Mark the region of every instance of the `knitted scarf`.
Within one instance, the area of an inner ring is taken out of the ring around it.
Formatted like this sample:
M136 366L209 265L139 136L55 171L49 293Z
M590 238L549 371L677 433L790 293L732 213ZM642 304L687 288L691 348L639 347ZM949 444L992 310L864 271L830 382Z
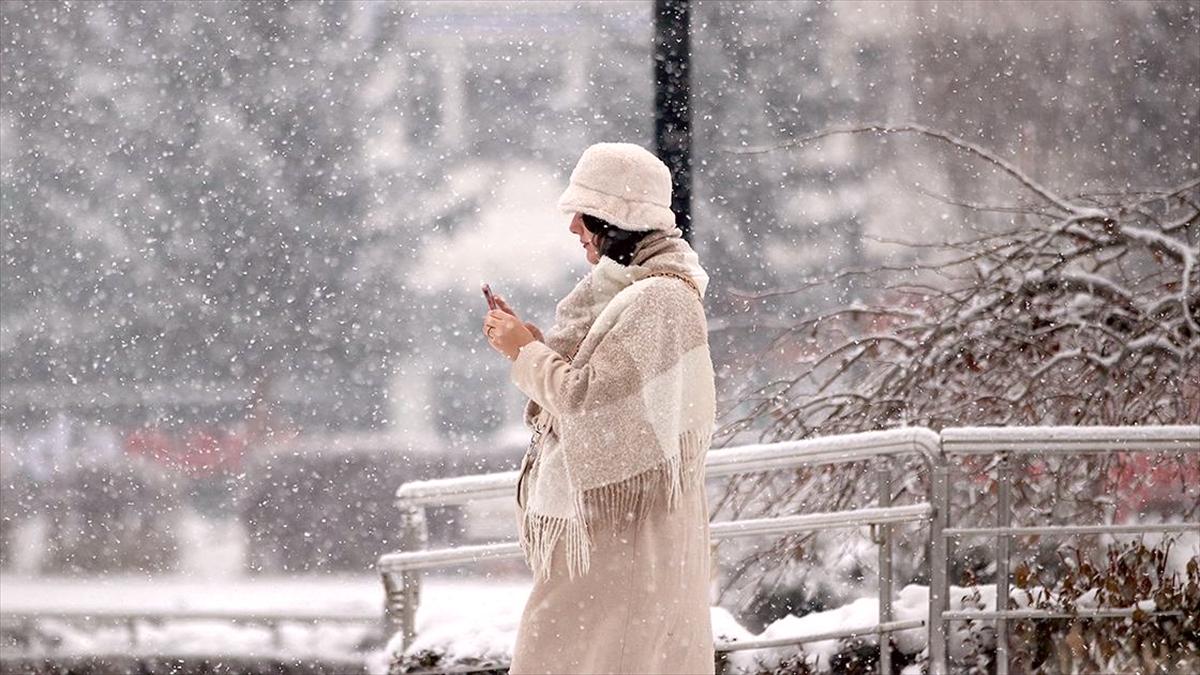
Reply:
M526 346L528 363L513 366L535 374L549 360L564 358L572 362L568 374L553 381L556 415L531 397L524 410L525 423L536 432L530 451L537 455L537 469L519 525L522 550L532 570L548 578L551 558L559 537L565 536L569 575L586 573L595 532L643 519L660 496L666 497L669 510L677 508L681 495L703 484L703 462L714 430L715 406L714 375L708 346L707 325L701 300L709 278L677 228L654 232L640 242L629 265L623 266L605 257L556 305L555 324L546 334L543 345Z

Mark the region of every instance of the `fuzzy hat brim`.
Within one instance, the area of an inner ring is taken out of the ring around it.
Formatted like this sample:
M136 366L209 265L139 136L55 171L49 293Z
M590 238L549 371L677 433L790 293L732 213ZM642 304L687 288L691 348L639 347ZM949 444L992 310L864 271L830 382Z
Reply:
M637 231L669 230L676 227L676 217L669 207L649 201L611 195L585 186L573 180L558 199L558 208L567 213L579 212L600 218L624 230Z

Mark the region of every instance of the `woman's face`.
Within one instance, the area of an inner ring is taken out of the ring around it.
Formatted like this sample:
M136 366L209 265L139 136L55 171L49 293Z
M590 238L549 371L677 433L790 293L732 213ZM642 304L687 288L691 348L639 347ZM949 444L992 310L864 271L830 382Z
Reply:
M585 252L586 257L589 263L593 265L598 264L600 256L592 239L594 235L583 225L582 214L577 212L574 215L570 223L569 230L577 236Z

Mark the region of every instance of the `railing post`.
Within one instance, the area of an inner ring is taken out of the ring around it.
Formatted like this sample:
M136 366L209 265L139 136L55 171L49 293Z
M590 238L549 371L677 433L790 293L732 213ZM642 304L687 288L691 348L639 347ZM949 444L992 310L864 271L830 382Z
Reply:
M1009 589L1010 535L1002 529L996 536L996 610L1001 611L1009 609ZM1011 501L1010 497L1011 479L1011 468L1009 453L1000 453L998 465L997 526L1001 528L1008 528L1011 524ZM1009 667L1008 619L1000 616L996 621L996 675L1008 675Z
M883 625L892 621L893 562L892 527L888 523L877 524L879 557L879 624ZM877 474L879 487L878 503L883 509L892 505L891 463L886 455L878 460ZM879 653L879 671L881 675L892 675L892 647L890 634L881 632L878 637Z
M948 609L949 591L948 568L952 546L943 533L949 522L949 503L948 464L944 452L931 459L930 476L930 502L933 509L929 531L929 555L930 575L928 629L929 675L946 675L948 671L946 622L943 618L944 612Z
M402 636L402 649L407 649L415 637L415 619L420 597L420 572L415 570L406 570L399 573L383 572L382 577L385 593L385 628L389 634L399 632ZM424 507L419 505L414 506L410 505L401 508L400 534L400 551L419 551L427 548L428 536Z

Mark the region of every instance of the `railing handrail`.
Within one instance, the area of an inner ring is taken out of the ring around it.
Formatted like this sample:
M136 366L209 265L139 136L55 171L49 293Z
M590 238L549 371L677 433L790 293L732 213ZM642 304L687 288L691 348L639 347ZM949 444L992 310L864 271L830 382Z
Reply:
M743 473L865 460L886 455L917 454L928 463L940 456L938 434L924 427L907 427L897 429L865 432L828 437L712 449L706 453L706 478L714 478ZM518 470L497 473L405 482L396 491L397 507L460 505L477 500L510 496L518 478Z
M1007 452L1016 454L1037 453L1068 454L1121 451L1128 448L1140 452L1200 452L1200 425L1160 425L1135 427L1095 426L1012 427L958 427L944 429L941 433L942 450L947 454L992 454L998 452Z
M742 640L727 640L715 641L714 646L716 651L727 652L787 646L817 642L833 639L849 638L897 632L926 627L927 621L920 619L910 619L852 628L846 628L810 634L769 638L756 637Z
M929 503L922 503L888 507L873 507L852 510L714 522L710 524L710 537L715 540L850 527L924 521L930 517L933 509ZM376 568L382 572L395 574L411 570L426 569L491 560L514 559L522 555L518 542L501 542L428 550L395 552L380 556Z
M473 501L509 495L514 489L519 476L519 471L511 470L495 473L404 482L396 492L396 505L401 508L419 506L440 506L465 503Z

